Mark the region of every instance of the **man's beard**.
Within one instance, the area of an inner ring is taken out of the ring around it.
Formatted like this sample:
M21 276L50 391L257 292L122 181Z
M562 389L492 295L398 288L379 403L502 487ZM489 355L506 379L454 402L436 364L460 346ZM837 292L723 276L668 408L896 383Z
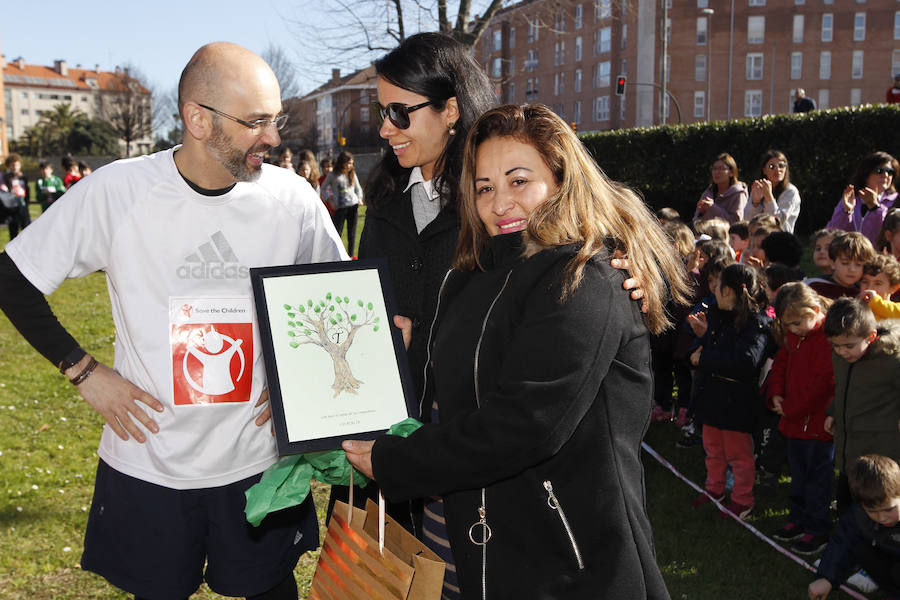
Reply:
M212 136L207 140L206 145L213 155L238 182L249 182L257 180L261 173L261 167L251 167L248 163L248 156L253 153L265 153L273 147L265 143L255 146L244 152L233 145L231 139L224 131L216 119L213 124Z

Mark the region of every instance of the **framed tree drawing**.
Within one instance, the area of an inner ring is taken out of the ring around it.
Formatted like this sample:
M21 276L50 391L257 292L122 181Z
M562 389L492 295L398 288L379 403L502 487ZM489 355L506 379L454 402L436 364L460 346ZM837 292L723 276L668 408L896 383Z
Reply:
M343 439L371 439L412 414L415 404L401 333L393 324L393 316L397 313L386 260L366 260L250 269L278 450L281 455L338 448Z

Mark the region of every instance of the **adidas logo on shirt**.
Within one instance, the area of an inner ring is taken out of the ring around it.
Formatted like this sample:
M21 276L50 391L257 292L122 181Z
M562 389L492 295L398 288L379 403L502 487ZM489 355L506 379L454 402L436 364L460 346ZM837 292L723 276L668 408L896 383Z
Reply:
M249 268L241 264L221 230L211 236L211 240L200 245L197 252L192 253L184 259L186 263L178 267L176 271L177 277L181 279L245 279L249 277Z

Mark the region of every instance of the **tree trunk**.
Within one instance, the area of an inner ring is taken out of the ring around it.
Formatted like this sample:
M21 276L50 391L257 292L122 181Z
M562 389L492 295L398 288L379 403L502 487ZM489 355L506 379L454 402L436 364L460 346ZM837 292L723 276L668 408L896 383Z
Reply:
M332 387L334 391L333 397L337 397L342 392L357 394L357 389L363 382L355 378L352 373L348 362L343 355L332 355L335 377Z

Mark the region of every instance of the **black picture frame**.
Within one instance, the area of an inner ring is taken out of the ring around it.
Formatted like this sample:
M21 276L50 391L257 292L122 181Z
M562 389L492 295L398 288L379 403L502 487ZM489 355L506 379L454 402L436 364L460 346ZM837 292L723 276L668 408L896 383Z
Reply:
M370 440L382 434L393 424L416 413L416 401L401 331L392 324L397 307L386 259L363 260L252 268L250 274L267 378L274 430L279 454L286 455L339 448L344 439ZM326 392L323 358L311 352L314 348L332 360L333 373L330 399ZM354 358L375 381L371 389L353 374L349 358ZM359 339L366 339L365 357L349 354ZM339 350L342 331L347 348L341 360ZM374 389L388 390L375 397ZM364 332L374 335L359 338ZM322 290L340 288L339 292ZM354 379L359 385L352 389Z

